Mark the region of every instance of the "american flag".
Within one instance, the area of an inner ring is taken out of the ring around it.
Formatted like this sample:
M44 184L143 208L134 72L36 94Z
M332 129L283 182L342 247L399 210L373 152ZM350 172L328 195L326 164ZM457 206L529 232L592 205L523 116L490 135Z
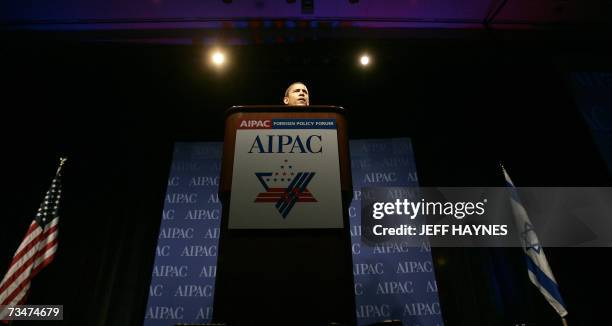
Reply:
M58 247L58 223L59 219L58 212L61 193L61 171L66 159L62 158L55 176L34 219L14 255L7 272L0 284L0 306L6 305L11 306L23 304L27 298L32 278L38 274L41 270L52 262ZM0 321L6 316L7 310L0 310Z

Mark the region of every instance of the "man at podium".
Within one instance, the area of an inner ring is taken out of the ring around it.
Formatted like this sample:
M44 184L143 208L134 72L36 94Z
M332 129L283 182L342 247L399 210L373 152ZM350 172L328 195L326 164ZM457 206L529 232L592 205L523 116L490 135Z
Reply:
M307 87L303 83L299 82L294 82L287 88L284 95L283 102L286 105L309 106L309 95Z

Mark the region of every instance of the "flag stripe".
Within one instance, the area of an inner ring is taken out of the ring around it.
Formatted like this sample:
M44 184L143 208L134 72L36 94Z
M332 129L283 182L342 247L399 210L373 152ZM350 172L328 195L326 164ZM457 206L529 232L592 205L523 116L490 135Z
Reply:
M43 231L35 221L36 226L36 230L30 233L27 237L22 243L16 252L11 263L11 267L17 264L21 258L33 249L35 245L37 245L39 239L42 235Z
M27 290L29 290L30 289L26 289L26 291L20 292L19 295L16 296L14 302L17 304L22 304L25 299L27 294ZM0 311L0 319L3 319L6 314L7 312L8 314L8 310L2 310L4 311ZM4 305L3 303L2 305Z
M15 254L13 258L12 264L16 263L19 258L26 252L25 247L33 248L31 247L36 244L36 243L39 238L44 231L34 220L32 225L28 233ZM54 218L46 227L47 231L51 227L55 226L58 222L58 218ZM32 233L30 231L33 229Z
M16 253L11 263L11 267L19 263L21 258L31 251L34 247L34 246L38 245L38 241L57 229L58 218L56 218L47 226L47 230L43 232L43 231L38 225L35 221L37 231L30 234L35 237L29 242L27 246L19 246L22 247L27 247L27 250L24 248ZM9 273L12 271L10 267ZM28 235L27 238L31 238ZM24 240L22 244L26 241ZM50 229L53 228L53 230Z
M10 276L0 289L0 305L4 305L8 303L7 299L14 290L20 286L24 280L27 280L31 272L32 267L36 257L32 256L22 265L18 271Z
M547 290L539 286L538 290L539 289L541 293L549 303L561 317L565 317L568 313L564 306L560 304L550 295ZM534 284L536 284L537 280L535 275L530 271L528 272L530 280Z
M42 231L38 224L35 220L33 220L30 225L28 230L25 236L17 250L15 254L16 255L28 244L30 243L31 239L37 235L38 233ZM37 234L32 234L36 231L39 231L35 233Z
M46 246L48 247L45 251L41 251L33 258L32 263L27 265L30 272L20 274L16 281L13 281L12 286L10 289L1 295L7 297L4 299L0 300L0 305L4 305L15 304L20 298L20 293L25 293L29 288L31 279L43 268L49 264L53 260L57 247L57 241L54 241Z
M5 281L4 279L0 288L0 305L4 304L6 297L11 290L13 288L20 284L22 280L26 278L29 274L29 269L31 269L32 264L35 259L34 255L30 256L20 267L15 273L5 276Z
M28 290L30 285L30 279L31 273L23 274L27 276L18 283L12 283L12 286L9 288L10 292L7 291L7 295L4 300L0 301L0 305L11 305L19 301L14 299L19 296L19 294Z
M53 232L48 238L52 240L44 246L41 246L36 253L29 258L16 272L10 276L8 276L12 278L11 282L18 281L24 278L20 276L27 275L23 272L38 265L37 260L40 260L41 257L44 257L48 250L52 248L57 245L57 232ZM3 291L8 287L9 282L5 282L7 283L0 288L0 299L4 295Z
M264 199L274 198L279 199L283 198L286 196L279 194L272 195L266 194L259 194L257 197L257 198ZM302 198L313 198L312 194L299 194L299 197Z
M41 270L52 262L55 257L55 254L57 250L57 243L55 243L41 258L35 262L33 271L32 272L32 277L33 277L38 274Z
M57 238L52 241L51 241L44 246L37 255L34 261L33 266L35 268L39 265L46 259L54 254L57 248L58 241Z
M276 202L280 199L278 198L259 198L254 201L256 202ZM297 199L297 202L317 202L317 200L313 198L303 198L301 197Z
M257 195L259 196L257 197L272 197L279 198L283 196L283 193L261 193ZM308 192L304 192L299 194L300 197L308 197L308 196L312 197L312 194Z
M529 255L525 255L526 260L528 269L534 275L538 282L538 284L546 290L561 306L565 306L564 302L558 289L558 286L554 280L550 278L544 271L542 271Z
M44 232L40 233L31 243L27 252L24 251L14 258L10 268L5 277L5 278L10 277L17 271L20 270L23 265L33 257L40 248L40 244L46 237L50 237L51 240L57 236L56 231L58 227L57 225L57 221L49 225L52 226ZM2 285L0 285L0 293L2 292L5 281L3 279ZM58 218L54 219L58 221Z

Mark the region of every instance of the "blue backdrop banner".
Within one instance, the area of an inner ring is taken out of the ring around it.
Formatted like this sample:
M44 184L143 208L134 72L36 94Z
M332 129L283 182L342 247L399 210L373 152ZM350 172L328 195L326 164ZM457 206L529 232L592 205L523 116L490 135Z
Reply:
M211 320L216 269L217 250L220 226L221 206L218 196L218 188L222 147L222 143L176 143L167 188L150 288L148 304L145 315L145 326L166 326L178 323L206 322Z
M430 247L425 243L418 247L400 240L393 240L375 243L366 242L362 237L361 220L361 187L417 186L418 182L414 157L410 139L398 139L360 140L351 141L350 146L354 192L354 197L349 210L352 244L357 319L358 325L366 325L383 320L401 320L404 325L443 325L439 302Z
M200 143L176 143L167 189L144 325L149 326L166 326L178 323L202 323L211 321L216 271L217 248L220 229L221 205L217 194L219 178L222 144L218 142ZM405 325L437 326L443 325L430 249L426 242L418 247L411 247L399 241L369 244L361 240L361 187L388 186L416 186L418 182L410 138L395 139L361 140L350 141L354 191L354 198L349 210L352 244L356 302L358 324L363 325L390 319L402 320Z

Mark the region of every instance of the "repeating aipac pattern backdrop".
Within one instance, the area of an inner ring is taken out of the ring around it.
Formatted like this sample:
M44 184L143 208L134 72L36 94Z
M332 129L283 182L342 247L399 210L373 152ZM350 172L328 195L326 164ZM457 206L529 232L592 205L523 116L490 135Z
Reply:
M222 146L221 142L175 143L173 162L169 178L152 276L148 303L145 315L145 326L173 325L177 323L202 323L211 321L213 304L218 240L220 231L221 205L217 194L218 188ZM430 248L426 243L418 247L410 247L400 239L386 242L368 243L361 240L361 187L404 186L418 186L415 162L409 138L393 139L355 140L350 142L354 192L354 198L349 210L353 257L353 270L355 281L356 313L359 326L378 321L392 319L402 320L405 325L437 326L443 325Z

